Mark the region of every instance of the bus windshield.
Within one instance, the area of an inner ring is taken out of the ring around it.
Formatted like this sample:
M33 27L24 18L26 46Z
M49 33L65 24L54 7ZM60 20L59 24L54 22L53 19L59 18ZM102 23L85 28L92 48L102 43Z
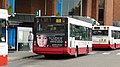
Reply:
M108 30L93 30L92 33L92 35L99 35L108 36Z
M6 30L5 26L6 28L5 24L6 26L6 21L5 20L1 20L0 18L0 42L4 42L6 38L6 33L5 28Z
M64 27L65 29L64 24L58 23L60 24L53 23L55 24L51 23L40 23L42 24L38 24L37 29L37 31L44 32L51 32L49 31L56 32L64 32Z

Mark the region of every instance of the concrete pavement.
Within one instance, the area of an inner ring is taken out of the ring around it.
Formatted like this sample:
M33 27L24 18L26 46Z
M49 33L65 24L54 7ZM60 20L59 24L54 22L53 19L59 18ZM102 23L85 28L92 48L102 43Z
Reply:
M32 52L26 51L10 51L8 54L8 61L12 61L17 60L24 58L36 56L38 55Z

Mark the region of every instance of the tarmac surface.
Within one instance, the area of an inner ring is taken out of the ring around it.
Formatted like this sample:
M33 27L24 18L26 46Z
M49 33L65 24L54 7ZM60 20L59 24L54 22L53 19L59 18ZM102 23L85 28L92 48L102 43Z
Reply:
M8 62L11 61L18 60L24 58L36 56L38 54L32 53L34 52L24 51L9 51L8 56Z

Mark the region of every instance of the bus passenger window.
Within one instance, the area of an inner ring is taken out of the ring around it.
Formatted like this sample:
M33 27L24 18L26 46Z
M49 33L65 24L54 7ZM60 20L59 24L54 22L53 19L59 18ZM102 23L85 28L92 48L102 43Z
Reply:
M6 26L6 21L4 20L0 20L0 41L3 41L1 42L5 41L6 33L5 28L6 30L6 28L5 24Z

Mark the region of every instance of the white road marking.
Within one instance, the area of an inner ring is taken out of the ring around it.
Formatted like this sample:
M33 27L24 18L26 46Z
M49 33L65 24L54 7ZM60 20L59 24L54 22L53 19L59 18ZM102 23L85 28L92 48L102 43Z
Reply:
M120 55L120 53L115 54L118 55Z
M101 54L105 55L109 55L112 54L120 56L120 52L117 51L117 54L116 51L108 51L110 52L105 52L101 53ZM95 51L88 53L92 55L99 53L97 54L100 54L99 52Z
M96 52L91 52L88 54L96 54Z
M108 55L112 52L105 52L101 54Z

